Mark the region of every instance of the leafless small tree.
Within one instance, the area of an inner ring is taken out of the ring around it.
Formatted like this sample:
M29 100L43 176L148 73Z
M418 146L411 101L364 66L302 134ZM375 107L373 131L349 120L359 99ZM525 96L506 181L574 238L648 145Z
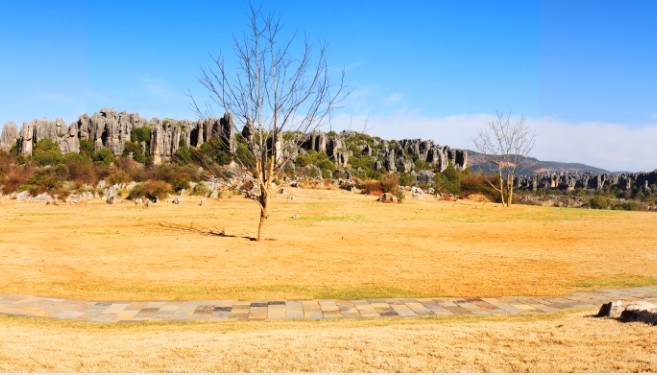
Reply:
M224 54L212 58L212 64L201 69L200 83L208 90L214 103L233 115L236 128L239 124L247 129L243 137L253 155L253 161L234 160L246 166L253 177L253 188L245 194L256 201L261 209L257 235L257 240L262 240L263 229L269 216L272 182L295 154L303 141L302 137L290 137L284 141L284 132L297 132L308 134L320 126L339 100L343 98L344 69L336 86L331 84L326 57L327 45L321 44L315 54L307 36L299 49L295 49L296 36L283 36L283 27L278 16L262 14L261 10L250 6L249 31L240 38L234 38L234 50L237 60L237 69L230 73L224 63ZM207 112L202 111L192 98L193 104L200 117L205 117ZM241 134L241 129L236 129L237 134ZM293 56L296 50L299 55Z
M487 127L480 130L477 136L472 139L477 152L482 153L486 161L496 166L498 171L499 185L484 174L489 184L499 192L503 206L511 206L513 199L513 187L515 174L519 167L525 162L535 143L535 135L525 123L524 117L513 120L510 113L497 112L495 118L487 123Z

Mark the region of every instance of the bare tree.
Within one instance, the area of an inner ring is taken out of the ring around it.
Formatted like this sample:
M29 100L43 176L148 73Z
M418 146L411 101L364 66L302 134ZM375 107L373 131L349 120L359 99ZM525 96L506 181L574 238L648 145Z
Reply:
M484 174L489 184L499 192L503 206L511 206L513 199L513 191L514 177L519 167L525 162L535 143L535 135L525 123L525 117L520 117L514 121L511 117L511 113L497 112L495 119L489 121L486 128L480 130L477 136L472 139L476 150L484 155L486 162L496 165L498 171L499 185Z
M263 229L269 216L272 182L290 160L304 141L303 137L289 137L284 141L284 132L297 132L307 134L317 129L343 95L344 70L338 85L331 85L326 57L326 44L321 44L315 54L307 36L300 48L296 49L295 35L288 37L283 35L283 27L278 16L263 15L261 10L250 6L249 31L240 38L234 38L234 50L237 60L237 69L230 73L224 63L224 54L212 58L213 62L210 66L201 69L200 83L208 90L215 104L234 116L235 126L240 125L245 128L244 133L237 129L236 134L242 134L255 161L248 166L253 178L253 189L244 192L259 204L260 212L257 240L262 240ZM194 107L201 118L206 115L193 100ZM238 156L236 162L246 165ZM297 50L298 56L292 56Z

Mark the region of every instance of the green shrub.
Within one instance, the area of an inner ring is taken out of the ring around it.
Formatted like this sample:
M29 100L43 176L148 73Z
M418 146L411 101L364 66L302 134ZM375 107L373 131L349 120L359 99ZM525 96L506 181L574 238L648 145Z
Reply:
M112 152L109 148L105 147L103 147L94 154L93 157L94 162L101 165L108 166L112 164L115 160L115 158Z
M122 156L127 157L132 153L132 159L138 162L143 163L148 163L148 153L145 154L144 151L139 143L130 141L131 142L126 142Z
M430 169L430 165L426 161L419 159L418 159L414 161L415 170L418 171Z
M31 194L47 192L51 193L61 187L67 175L67 170L64 166L60 165L55 167L43 168L38 169L33 176L28 179L27 184Z
M229 164L232 160L231 155L225 151L225 148L221 140L218 136L213 136L204 143L199 149L202 157L200 161L206 164L209 161L216 163L220 165L225 165Z
M448 167L440 173L436 174L434 182L434 189L438 192L445 193L449 193L455 195L460 195L462 190L461 184L464 177L470 173L463 172L456 169L453 163L449 163Z
M128 199L134 199L143 197L151 200L160 199L160 200L165 199L172 193L171 185L163 181L153 180L149 180L138 184L133 187L129 193Z
M194 169L188 167L175 165L176 164L163 164L157 167L156 178L165 181L171 185L174 191L179 191L183 189L187 189L191 180L193 179L195 173Z
M487 177L480 173L466 173L461 180L460 185L461 194L465 196L476 194L480 194L485 196L494 202L499 202L500 198L499 193L487 182L486 178ZM494 184L499 185L499 176L490 176L489 178Z
M147 146L150 146L151 136L151 128L148 126L137 128L132 128L130 132L130 141L135 143L146 142Z
M88 157L92 157L94 153L95 147L94 141L89 139L80 139L80 154L84 155Z
M210 195L211 192L203 182L201 182L196 184L192 190L191 189L190 195L195 196L206 196Z
M182 164L190 164L192 161L191 153L190 149L185 140L181 138L179 142L179 147L174 156L174 159L177 163Z
M610 203L607 197L600 195L595 195L595 196L591 198L589 202L589 206L594 209L606 209L609 207Z
M55 165L61 163L63 156L60 150L58 145L48 138L45 138L38 141L33 151L33 160L38 164L43 166L48 165Z

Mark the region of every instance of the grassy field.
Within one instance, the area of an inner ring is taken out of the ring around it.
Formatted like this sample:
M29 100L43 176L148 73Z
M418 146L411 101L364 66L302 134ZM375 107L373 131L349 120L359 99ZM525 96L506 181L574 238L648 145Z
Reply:
M653 372L657 370L657 340L654 327L637 323L625 324L612 320L591 317L592 310L550 315L488 318L386 319L355 321L285 322L251 322L208 324L132 324L104 325L0 316L0 372Z
M419 200L409 198L402 204L379 204L371 197L343 191L293 190L297 200L287 201L287 195L276 195L272 217L266 230L267 241L255 242L248 239L254 235L259 212L255 203L237 196L209 201L208 206L198 206L198 200L185 200L179 205L160 203L148 209L127 203L110 205L96 201L88 205L66 206L46 206L41 203L20 203L6 199L0 200L0 261L2 265L0 292L101 300L319 298L350 298L420 296L482 296L559 294L575 290L656 284L655 262L657 258L657 214L648 213L519 206L504 208L488 203L438 201L431 197ZM225 232L225 237L203 234L208 229Z
M277 195L265 242L252 242L259 213L255 203L234 195L199 207L196 200L185 200L179 205L160 203L147 210L127 203L112 206L96 201L88 205L56 206L0 200L0 292L99 300L321 298L364 298L368 297L546 295L578 290L656 284L657 214L518 206L507 209L488 203L437 201L430 197L420 200L410 199L399 205L377 204L372 197L341 191L294 190L297 199L289 202L286 195ZM630 372L657 371L657 339L653 327L590 317L595 311L574 311L537 316L354 320L310 322L167 323L122 324L106 325L0 316L0 372L370 372L527 372ZM223 237L205 234L210 230L226 233Z

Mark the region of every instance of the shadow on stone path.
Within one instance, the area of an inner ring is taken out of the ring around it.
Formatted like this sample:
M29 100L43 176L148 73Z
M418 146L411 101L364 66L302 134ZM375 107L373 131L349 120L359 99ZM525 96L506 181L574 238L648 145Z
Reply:
M189 301L135 301L97 302L19 295L0 295L0 314L93 322L180 321L184 322L197 321L306 320L354 318L413 317L534 314L555 312L575 308L592 308L608 302L621 299L626 301L657 300L657 286L637 287L578 292L557 296L529 297L460 298L392 298L349 300L332 300L328 299L247 301L243 300Z

